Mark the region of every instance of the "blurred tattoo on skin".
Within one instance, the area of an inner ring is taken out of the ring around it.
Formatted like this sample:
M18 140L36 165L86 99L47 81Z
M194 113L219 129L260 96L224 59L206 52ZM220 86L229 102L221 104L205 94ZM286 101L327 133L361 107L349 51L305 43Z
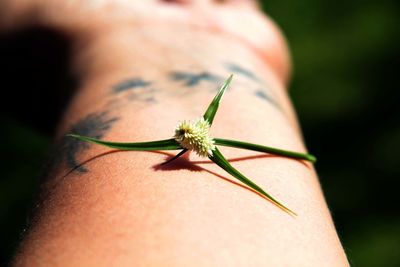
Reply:
M150 86L152 83L149 81L144 80L141 78L133 78L122 81L114 86L113 87L113 91L114 93L118 93L126 91L131 90L138 88L142 88Z
M282 111L282 108L278 102L274 99L272 90L267 86L265 86L263 81L256 75L251 71L235 63L227 63L224 65L226 69L233 73L249 79L261 85L263 85L264 89L257 89L254 93L255 96L270 103L277 108Z
M203 81L206 81L216 83L221 83L219 82L223 80L223 78L217 75L206 72L195 73L189 72L179 71L175 71L170 73L170 75L173 80L178 81L184 81L186 86L191 87L193 87L199 84Z
M276 100L275 102L275 99L267 93L265 91L267 90L258 89L255 93L255 95L261 99L266 101L270 103L277 108L282 111L282 108Z
M48 172L52 173L58 169L63 164L70 169L74 169L79 173L84 173L89 171L85 166L79 166L78 158L79 154L90 148L90 144L83 142L81 142L69 137L63 136L55 145L48 168ZM72 133L89 136L95 138L101 139L111 128L115 122L119 120L119 118L110 116L106 110L102 112L91 113L86 116L72 125L68 133Z
M238 65L234 63L226 63L225 65L226 69L234 74L239 74L248 78L249 78L254 81L259 82L260 82L260 80L254 73L249 70Z
M114 95L126 97L127 99L132 101L136 100L141 101L148 103L153 103L157 102L155 97L155 93L159 91L155 88L150 86L154 83L153 82L139 77L135 77L133 78L127 79L120 82L113 86L112 87L112 92Z

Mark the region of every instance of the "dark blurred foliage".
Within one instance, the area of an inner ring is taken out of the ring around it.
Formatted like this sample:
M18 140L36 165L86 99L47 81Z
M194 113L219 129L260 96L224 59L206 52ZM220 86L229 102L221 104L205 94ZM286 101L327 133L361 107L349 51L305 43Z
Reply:
M396 74L400 59L399 50L400 2L396 0L368 1L337 1L307 0L297 1L272 0L263 2L264 9L283 29L289 42L294 62L294 73L290 89L293 100L297 109L309 150L318 156L317 167L322 185L344 247L353 266L373 267L378 266L392 267L400 266L400 216L397 197L400 183L400 131L398 105L400 105ZM63 36L51 32L35 29L16 36L0 36L0 74L2 85L0 125L2 144L0 158L2 173L0 181L0 265L6 261L14 249L25 224L25 219L51 139L51 127L58 118L73 85L73 79L65 74L68 63L68 48ZM15 71L33 74L27 77L16 77ZM9 52L10 48L19 52L17 57ZM43 64L33 64L38 57ZM41 69L41 65L53 67ZM43 77L49 81L42 84ZM43 34L52 38L41 38ZM50 104L46 99L54 99ZM40 55L37 51L46 51Z
M317 168L323 188L337 228L349 259L353 266L371 267L376 266L394 267L400 265L400 218L398 194L400 183L400 125L398 71L400 64L400 8L400 2L395 0L373 1L333 1L311 0L293 1L272 0L263 2L264 9L279 25L285 33L292 52L294 67L293 79L290 88L292 98L297 109L309 150L318 156Z
M76 86L76 82L69 72L70 49L67 37L57 31L44 27L37 26L16 32L0 34L0 71L2 94L0 101L0 122L1 144L0 162L1 166L0 185L0 266L4 265L15 249L25 225L28 212L32 206L34 194L37 190L40 173L48 152L55 126Z

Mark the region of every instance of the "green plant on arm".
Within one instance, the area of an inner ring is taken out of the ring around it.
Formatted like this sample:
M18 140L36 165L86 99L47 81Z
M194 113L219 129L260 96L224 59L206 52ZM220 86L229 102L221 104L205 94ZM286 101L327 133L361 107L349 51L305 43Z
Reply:
M317 159L310 154L294 152L241 141L218 138L212 138L209 133L210 129L219 106L220 101L226 90L231 82L233 75L231 75L224 83L202 117L193 121L182 121L175 130L175 134L173 138L157 141L128 143L104 141L89 137L73 134L68 134L68 136L76 138L80 140L122 150L150 151L153 150L178 150L183 149L178 154L169 160L163 163L164 164L171 162L189 151L194 151L200 156L208 158L234 177L269 200L278 207L290 214L296 215L293 211L286 207L256 184L233 167L223 155L220 151L217 146L226 146L262 152L292 158L310 161L314 163Z

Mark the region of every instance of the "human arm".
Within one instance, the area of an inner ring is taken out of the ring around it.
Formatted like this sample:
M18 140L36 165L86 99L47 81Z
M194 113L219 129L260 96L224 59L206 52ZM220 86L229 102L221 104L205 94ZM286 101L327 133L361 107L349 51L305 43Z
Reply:
M200 117L223 79L231 73L236 74L232 87L225 95L214 123L212 136L243 140L296 151L305 151L295 116L286 91L286 78L289 72L286 52L280 35L271 35L267 38L272 44L264 51L268 57L260 57L260 50L229 31L210 31L210 27L188 26L177 21L165 20L144 23L139 19L128 25L120 23L96 29L90 38L79 38L75 45L74 70L81 75L81 84L60 125L58 137L61 143L57 159L44 186L45 199L36 210L35 219L23 241L15 262L15 266L43 265L88 266L92 265L181 266L345 266L347 263L322 194L315 172L310 164L280 157L266 156L253 152L229 148L221 148L232 164L297 213L297 217L289 216L264 199L241 185L215 165L193 156L162 167L158 166L167 158L166 154L150 152L118 152L64 138L65 134L71 132L116 141L143 141L170 138L179 120ZM265 27L273 27L266 22Z

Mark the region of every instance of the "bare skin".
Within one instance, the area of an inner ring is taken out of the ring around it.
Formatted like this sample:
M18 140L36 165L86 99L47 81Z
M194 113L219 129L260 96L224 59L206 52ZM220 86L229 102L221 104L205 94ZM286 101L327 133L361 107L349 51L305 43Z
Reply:
M168 152L120 152L63 138L66 133L71 132L116 141L148 141L170 138L179 120L200 117L224 79L231 73L235 74L231 89L225 95L212 128L212 136L248 141L295 151L306 151L285 86L290 74L289 57L284 40L275 25L260 12L253 1L177 1L173 3L156 1L32 1L2 1L7 12L0 23L2 30L25 26L38 21L42 24L53 26L70 35L75 49L73 68L83 82L60 124L58 137L64 144L44 186L45 198L37 208L34 222L28 230L13 261L13 266L349 266L337 235L312 164L238 149L220 148L233 165L299 215L293 218L265 199L243 186L215 165L192 154L164 167L159 165L174 153ZM29 13L36 11L33 22Z

